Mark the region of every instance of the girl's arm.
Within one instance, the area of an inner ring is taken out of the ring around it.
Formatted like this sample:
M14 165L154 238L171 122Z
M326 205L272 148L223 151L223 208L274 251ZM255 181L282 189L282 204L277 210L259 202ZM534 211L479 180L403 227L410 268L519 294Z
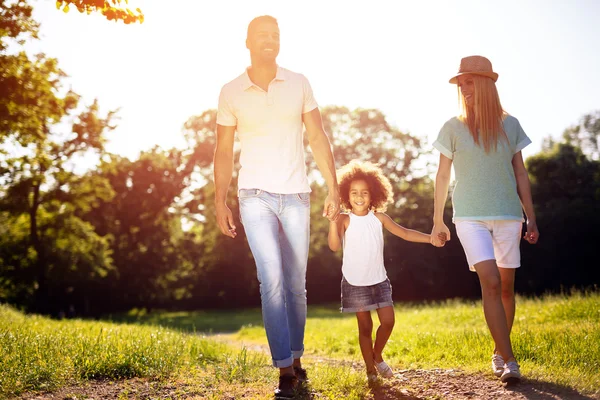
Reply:
M524 211L527 218L527 232L523 238L531 244L535 244L539 237L539 232L537 227L536 218L533 206L529 176L524 165L521 152L519 151L513 156L512 163L515 175L517 186L517 191Z
M329 227L328 242L329 248L333 251L339 251L342 247L342 239L344 231L344 221L349 217L344 214L339 214L336 220L329 222Z
M426 243L431 243L430 234L426 234L418 231L406 228L394 222L391 217L384 213L374 213L378 218L386 229L393 234L407 241L413 242Z
M452 160L441 153L435 182L434 199L434 209L433 228L431 234L432 242L437 248L444 244L439 240L440 234L445 234L446 241L451 239L450 232L443 220L444 209L447 197L451 174L451 170Z

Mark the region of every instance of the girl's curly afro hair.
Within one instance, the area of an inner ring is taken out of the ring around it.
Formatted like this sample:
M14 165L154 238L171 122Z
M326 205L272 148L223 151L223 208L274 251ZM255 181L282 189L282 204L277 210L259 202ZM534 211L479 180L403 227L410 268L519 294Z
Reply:
M371 197L371 209L380 212L384 212L389 204L393 201L393 190L389 179L384 175L382 170L376 165L367 161L352 160L337 171L337 175L342 207L347 211L351 210L349 195L351 182L357 180L364 180L367 184L369 188Z

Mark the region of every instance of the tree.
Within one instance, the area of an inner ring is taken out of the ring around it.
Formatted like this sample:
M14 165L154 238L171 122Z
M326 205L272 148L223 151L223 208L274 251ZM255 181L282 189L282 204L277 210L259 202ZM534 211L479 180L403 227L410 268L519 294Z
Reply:
M112 267L107 239L97 235L91 225L84 223L76 213L87 209L100 199L109 199L112 193L106 182L93 175L80 176L72 171L74 159L94 151L103 152L104 132L113 128L110 124L111 113L105 118L99 117L98 104L95 102L77 116L73 122L70 134L63 132L53 132L53 119L49 119L39 128L44 134L24 145L15 140L4 143L10 150L6 159L0 164L3 184L0 194L0 212L8 213L12 221L22 226L25 216L28 224L27 249L21 256L30 261L27 265L20 265L28 272L19 275L28 278L26 283L35 287L34 308L40 312L50 312L50 300L53 289L51 278L56 275L74 277L77 272L89 277L106 275L106 271ZM71 108L71 100L76 103L77 99L74 95L68 104L64 103L59 120L67 116ZM58 285L64 287L68 279L57 280ZM42 115L33 115L35 119L43 120ZM71 271L65 275L59 271ZM17 265L11 268L16 271ZM52 299L58 300L55 294Z
M70 6L74 6L81 13L85 12L89 14L93 12L102 14L107 20L122 21L126 24L134 23L138 22L143 24L144 16L141 10L137 8L133 11L127 7L123 8L118 7L123 3L127 4L128 0L57 0L56 5L57 9L61 9L65 12L69 12Z
M537 266L523 272L524 276L521 281L517 280L522 289L530 292L557 291L564 288L589 286L600 283L600 275L597 268L589 268L589 260L595 259L595 248L598 236L597 227L600 222L600 162L598 158L598 137L600 112L584 115L579 126L567 128L560 142L547 141L543 151L527 159L526 163L532 182L532 192L541 239L536 246L523 246L522 251L523 263Z
M64 275L66 271L73 271L73 278L79 273L86 276L104 275L111 265L106 238L98 237L90 224L86 224L77 217L76 212L89 206L99 198L108 198L112 194L103 181L91 176L79 176L72 170L76 159L92 152L102 153L105 140L104 133L114 127L110 125L113 113L101 118L97 101L84 109L79 108L80 97L73 91L65 91L61 85L65 75L58 67L57 61L42 54L30 57L23 51L13 54L6 53L11 40L19 46L29 37L36 38L38 25L31 17L31 7L24 1L0 1L0 114L0 211L9 231L14 233L14 238L6 241L2 259L4 288L13 287L12 295L22 298L29 292L35 294L34 307L39 311L48 311L50 297L57 300L55 283L64 288L69 279L52 280L54 276Z
M564 131L563 136L564 142L580 149L590 159L598 161L600 158L600 110L584 115L581 119L579 124L568 128Z

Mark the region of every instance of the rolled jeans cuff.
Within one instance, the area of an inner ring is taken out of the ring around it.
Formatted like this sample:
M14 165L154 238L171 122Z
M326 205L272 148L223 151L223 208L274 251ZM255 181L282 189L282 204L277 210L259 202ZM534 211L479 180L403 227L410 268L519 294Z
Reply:
M281 368L286 368L292 366L293 364L294 357L292 356L289 357L283 360L272 360L273 364L274 367Z
M292 352L293 356L294 359L298 359L302 357L304 352L304 347L303 349L296 351L293 350Z
M292 351L292 356L287 358L283 360L272 360L273 366L279 368L286 368L292 366L293 364L294 359L298 359L302 357L304 352L304 349L296 351Z

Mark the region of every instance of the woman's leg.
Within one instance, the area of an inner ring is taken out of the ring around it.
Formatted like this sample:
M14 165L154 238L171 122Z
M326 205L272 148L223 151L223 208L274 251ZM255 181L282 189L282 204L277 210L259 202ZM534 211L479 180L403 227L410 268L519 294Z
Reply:
M382 352L392 332L395 322L395 315L394 311L393 306L388 306L378 309L377 308L377 312L380 323L380 325L377 330L376 335L375 343L373 348L374 358L376 362L383 362Z
M482 293L482 298L484 313L487 324L496 346L496 349L506 362L514 360L507 321L501 296L501 276L494 259L483 261L473 265L479 277Z
M499 268L500 275L501 279L501 297L506 317L509 334L510 335L514 320L516 307L515 304L515 294L514 290L515 276L515 268Z
M359 333L359 343L361 351L366 367L368 374L375 374L376 372L373 359L373 348L372 335L373 323L370 311L362 311L356 313Z

